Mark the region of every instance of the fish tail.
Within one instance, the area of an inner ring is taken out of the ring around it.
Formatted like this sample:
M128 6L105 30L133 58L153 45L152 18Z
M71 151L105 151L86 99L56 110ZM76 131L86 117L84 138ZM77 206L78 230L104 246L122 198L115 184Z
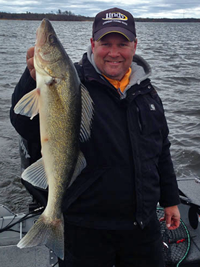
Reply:
M38 246L39 245L45 245L55 253L60 259L64 259L64 228L63 215L62 218L50 221L43 213L29 231L20 241L17 245L17 247L21 248Z

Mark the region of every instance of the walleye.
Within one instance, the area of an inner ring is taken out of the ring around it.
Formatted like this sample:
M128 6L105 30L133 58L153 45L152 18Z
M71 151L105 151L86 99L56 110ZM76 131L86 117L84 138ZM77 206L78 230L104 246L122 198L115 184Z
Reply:
M36 70L36 81L37 85L35 89L24 96L16 105L14 109L15 113L24 115L30 117L31 119L39 113L40 123L40 133L42 158L26 169L22 174L22 178L35 186L43 188L48 188L48 200L46 208L37 221L18 244L18 248L30 247L44 244L55 252L57 256L62 259L64 258L64 226L61 206L66 189L70 186L86 165L86 161L79 147L79 141L84 142L90 137L90 131L93 112L93 103L86 88L81 83L74 66L58 38L51 24L47 19L43 19L36 33L36 41L34 57L34 66Z

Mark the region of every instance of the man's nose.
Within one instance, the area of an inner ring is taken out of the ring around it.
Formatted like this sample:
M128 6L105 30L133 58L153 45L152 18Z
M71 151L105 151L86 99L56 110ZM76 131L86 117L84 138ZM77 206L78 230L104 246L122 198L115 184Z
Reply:
M119 50L117 46L111 46L110 48L109 55L113 57L115 57L119 55Z

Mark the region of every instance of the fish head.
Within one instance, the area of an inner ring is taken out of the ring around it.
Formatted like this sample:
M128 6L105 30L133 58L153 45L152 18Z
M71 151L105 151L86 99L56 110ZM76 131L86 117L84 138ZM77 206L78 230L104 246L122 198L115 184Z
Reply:
M67 61L63 59L67 58L70 60L65 50L62 45L57 36L49 20L47 19L43 19L36 33L36 40L34 58L34 64L37 74L37 72L44 75L47 75L53 78L57 78L61 79L65 76L66 72L67 65Z

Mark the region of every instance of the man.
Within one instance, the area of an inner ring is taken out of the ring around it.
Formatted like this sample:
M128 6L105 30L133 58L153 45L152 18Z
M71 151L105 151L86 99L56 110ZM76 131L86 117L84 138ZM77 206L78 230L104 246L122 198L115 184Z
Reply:
M94 102L95 112L92 127L91 137L89 141L80 145L87 162L86 167L67 191L65 200L63 204L63 211L65 219L65 261L59 260L59 266L94 267L110 267L114 265L118 267L163 267L162 244L160 229L156 213L157 202L164 208L165 216L162 220L166 221L168 229L176 229L180 222L178 188L169 149L168 129L161 101L156 91L148 78L151 72L148 63L142 58L135 55L137 44L135 25L134 19L129 12L117 8L113 8L101 12L96 15L93 25L93 35L91 39L91 47L83 56L82 62L75 65L81 80L88 90ZM26 93L35 88L35 72L33 64L33 57L34 51L32 47L27 53L27 68L15 89L12 99L11 121L16 129L30 144L38 142L39 134L38 117L31 121L23 116L14 114L13 108L19 99ZM31 131L27 130L31 126Z

